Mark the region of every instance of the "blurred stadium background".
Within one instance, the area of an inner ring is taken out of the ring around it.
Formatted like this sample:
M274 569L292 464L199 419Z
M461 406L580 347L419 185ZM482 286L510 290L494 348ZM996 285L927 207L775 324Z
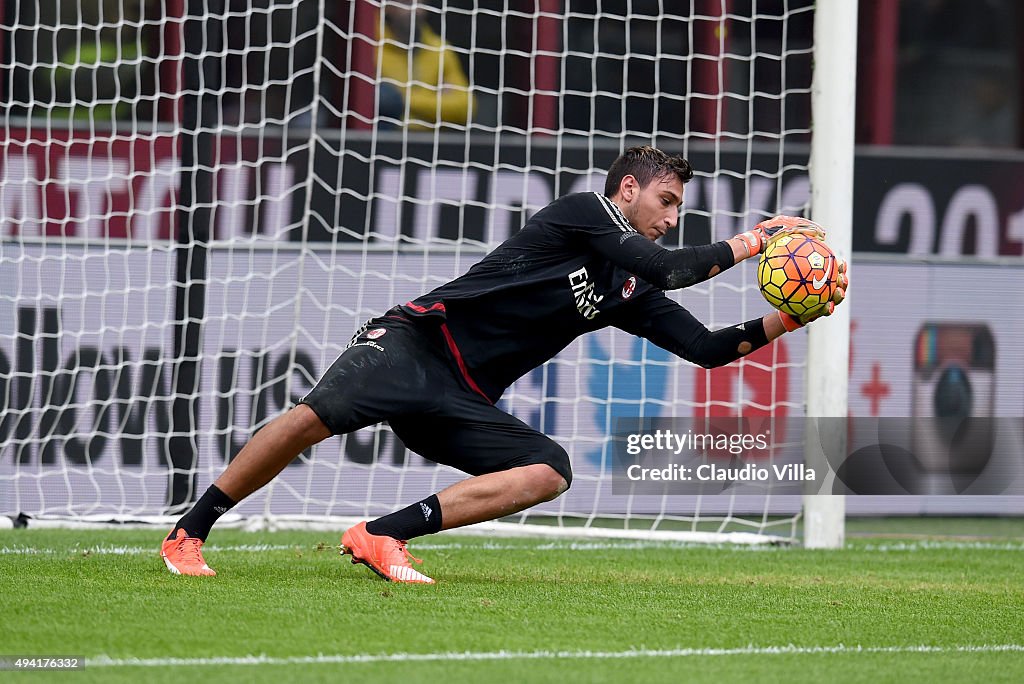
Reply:
M384 2L419 13L417 31L385 28L378 1L90 0L45 3L0 0L4 130L0 162L0 512L15 524L36 521L163 519L190 504L257 428L300 397L340 351L361 321L460 273L555 196L602 187L603 169L627 145L648 142L689 157L698 170L671 246L723 239L773 213L815 212L808 169L813 131L814 6L810 0L536 0L532 2ZM991 418L991 435L959 462L927 462L883 492L855 477L845 483L847 516L1024 515L1024 230L1021 69L1024 10L1011 0L860 0L857 38L851 233L854 289L850 307L847 407L852 432L888 418L920 444L952 419ZM664 498L611 492L609 436L621 418L753 416L783 427L805 411L806 336L792 335L739 364L707 372L619 334L603 333L579 342L509 391L506 407L567 445L579 476L570 494L541 509L564 529L619 527L750 532L773 539L800 540L802 501L800 488L700 488ZM246 518L311 520L384 513L458 477L409 453L384 426L320 445L238 510ZM750 268L677 296L711 327L736 322L762 312Z

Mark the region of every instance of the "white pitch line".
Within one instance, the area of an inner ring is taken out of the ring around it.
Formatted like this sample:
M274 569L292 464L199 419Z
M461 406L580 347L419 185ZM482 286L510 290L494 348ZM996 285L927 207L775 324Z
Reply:
M917 540L906 542L898 542L870 543L858 548L862 550L887 552L894 551L917 551L938 549L943 550L1024 550L1024 543L1011 541L1005 542L962 541L926 540Z
M545 541L533 544L514 544L490 541L472 542L419 542L412 545L415 549L424 551L445 550L511 551L527 549L534 551L556 551L560 550L581 551L662 549L717 549L734 552L773 552L784 553L791 550L783 547L721 544L708 544L637 540L633 541ZM910 552L936 550L974 550L1024 552L1024 543L1012 541L1005 542L919 540L918 541L871 544L861 546L847 545L850 550L880 552ZM0 546L0 555L61 555L65 554L108 555L148 555L160 552L158 546L130 546L108 545L72 546L60 548L23 546ZM319 549L309 544L261 544L219 545L211 543L204 547L205 552L261 553L272 551L315 551ZM334 544L325 544L324 550L334 549Z
M158 543L151 546L122 546L110 545L72 546L60 548L53 548L24 546L0 547L0 555L61 555L65 554L82 555L158 555L160 550ZM259 553L271 551L293 550L307 548L297 545L278 545L254 544L250 545L219 546L211 545L205 547L205 551L217 551L251 553ZM308 550L314 550L312 546Z
M101 655L86 659L86 667L164 667L187 666L347 664L406 662L498 661L515 660L607 660L653 658L681 658L704 657L835 654L998 653L1024 653L1024 644L939 646L918 645L914 646L799 646L790 644L779 646L752 646L733 648L634 649L621 651L510 651L364 654L276 657L263 654L234 657L180 658L113 658Z

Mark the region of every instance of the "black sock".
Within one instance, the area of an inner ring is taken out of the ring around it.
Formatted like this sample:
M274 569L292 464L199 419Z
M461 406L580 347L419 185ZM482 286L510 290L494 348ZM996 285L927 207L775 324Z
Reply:
M422 501L367 523L366 528L367 532L374 535L382 535L405 541L421 536L439 532L442 526L442 520L440 504L436 495L432 495Z
M173 539L179 529L184 529L187 536L201 539L205 541L214 523L237 503L215 486L211 485L189 512L182 517L171 532L167 539Z

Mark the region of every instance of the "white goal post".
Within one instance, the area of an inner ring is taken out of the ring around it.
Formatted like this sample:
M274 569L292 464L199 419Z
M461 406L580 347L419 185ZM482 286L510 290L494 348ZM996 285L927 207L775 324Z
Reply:
M808 213L826 226L836 251L850 256L856 1L794 0L760 9L757 2L627 3L625 12L582 0L540 0L515 6L466 0L255 0L244 10L225 0L28 3L18 0L4 5L11 59L2 82L5 117L0 138L0 340L0 525L168 524L214 480L249 437L311 388L361 323L462 273L548 202L566 193L602 189L605 169L626 146L649 143L689 158L696 170L671 247L724 239L775 213ZM623 425L755 419L784 444L787 424L808 415L845 416L849 316L845 305L833 319L785 338L726 368L706 371L616 330L591 334L512 386L500 405L563 444L572 458L575 480L566 495L518 516L470 531L746 543L794 543L830 547L843 545L842 497L803 496L802 485L705 483L657 494L614 479L617 436ZM224 524L249 528L330 527L397 509L463 477L409 452L385 425L326 441L301 456L272 483L237 507ZM753 265L745 264L699 286L671 294L712 329L765 314ZM419 11L416 30L383 23L385 6Z
M811 217L828 228L830 246L849 260L852 249L854 144L857 49L857 1L817 3L815 20L815 71L812 89L813 132L811 147L810 172L812 194ZM844 417L848 415L850 332L850 307L848 302L832 316L810 327L808 335L806 406L809 416ZM804 545L810 548L841 548L845 540L845 496L809 494L804 499ZM820 436L834 453L846 453L845 421L829 421L821 425L836 432ZM815 443L809 440L807 447L808 464L822 459Z

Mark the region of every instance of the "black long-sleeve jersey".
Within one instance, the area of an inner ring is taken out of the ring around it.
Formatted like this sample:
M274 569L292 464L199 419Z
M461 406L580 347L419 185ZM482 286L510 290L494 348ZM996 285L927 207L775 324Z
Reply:
M690 286L734 265L732 250L726 242L671 250L664 249L634 230L616 204L599 193L577 193L558 199L531 217L524 227L470 268L467 273L400 307L405 314L423 320L438 319L451 356L470 386L493 402L518 378L550 359L581 335L610 325L642 337L679 356L704 367L720 366L741 357L738 346L746 340L753 350L768 343L760 318L737 326L711 332L686 309L666 296L664 291Z

